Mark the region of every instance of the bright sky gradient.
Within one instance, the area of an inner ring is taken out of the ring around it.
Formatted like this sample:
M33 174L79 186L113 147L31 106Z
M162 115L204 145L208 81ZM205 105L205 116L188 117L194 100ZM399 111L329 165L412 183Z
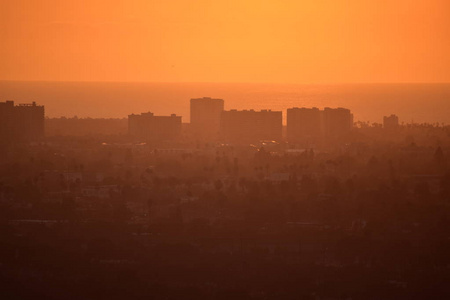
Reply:
M305 0L227 0L168 0L162 1L138 0L0 0L0 80L118 81L189 82L258 82L291 83L390 82L450 82L450 0Z

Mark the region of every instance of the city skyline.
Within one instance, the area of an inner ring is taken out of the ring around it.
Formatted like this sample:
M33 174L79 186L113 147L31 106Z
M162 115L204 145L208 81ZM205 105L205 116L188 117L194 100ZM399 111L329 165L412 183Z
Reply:
M350 136L353 128L371 126L360 122L354 123L353 114L350 110L342 107L335 108L325 107L322 111L315 107L310 108L302 107L286 108L286 125L283 125L283 112L269 109L256 110L252 109L239 110L235 109L224 110L224 100L210 97L190 98L190 113L192 122L182 123L182 117L172 113L168 116L156 115L150 111L137 114L133 113L128 115L127 122L127 135L135 141L139 140L149 142L177 141L186 138L194 139L198 141L216 142L220 141L241 144L266 141L281 142L286 142L307 147L324 147L329 144L341 143ZM51 119L44 115L45 107L34 103L14 105L14 101L0 102L0 135L6 142L21 141L38 141L50 136L45 129L46 125ZM396 131L399 127L398 115L383 116L383 124L373 123L373 127L382 126L387 130ZM115 119L99 119L87 118L86 120L103 123L102 127L106 127L106 123ZM92 133L97 133L98 128L91 122ZM71 119L63 119L81 123L82 119L75 118ZM71 136L67 132L61 135Z
M450 15L450 0L0 0L0 299L198 300L409 300L450 299Z

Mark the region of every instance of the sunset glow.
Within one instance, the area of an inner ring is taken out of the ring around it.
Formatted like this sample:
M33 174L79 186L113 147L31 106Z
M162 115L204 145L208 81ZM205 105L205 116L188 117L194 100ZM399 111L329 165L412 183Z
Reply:
M450 0L0 0L0 299L131 300L225 299L242 300L407 300L450 299L450 9Z
M46 0L40 1L0 0L0 80L116 81L191 82L260 82L293 83L379 82L446 82L450 80L450 17L450 2L446 0L418 1L362 1L358 0L340 1L240 1L194 0L152 1L84 0L72 1Z

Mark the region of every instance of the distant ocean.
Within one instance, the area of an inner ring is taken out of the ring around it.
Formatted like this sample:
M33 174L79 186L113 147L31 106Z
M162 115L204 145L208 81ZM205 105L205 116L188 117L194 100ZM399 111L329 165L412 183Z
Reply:
M183 116L183 122L189 122L189 99L206 96L225 99L225 109L263 109L282 110L285 117L285 109L292 107L343 107L351 109L357 121L381 122L384 115L397 114L401 122L409 123L413 121L417 123L425 122L450 124L450 84L364 84L318 85L268 84L195 83L152 83L76 82L30 82L0 81L0 101L13 100L17 103L25 103L34 101L45 106L47 117L65 117L122 118L132 113L153 112L158 115L167 115L173 113Z

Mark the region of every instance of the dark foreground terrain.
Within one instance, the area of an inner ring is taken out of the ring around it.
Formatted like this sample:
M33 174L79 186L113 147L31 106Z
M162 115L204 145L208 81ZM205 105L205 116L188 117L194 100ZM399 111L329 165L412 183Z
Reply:
M0 282L2 299L444 299L450 297L450 174L448 166L450 145L448 127L420 125L402 127L398 132L387 134L375 126L360 127L346 143L322 149L295 150L292 145L275 143L246 146L200 143L168 145L130 143L118 137L102 137L52 138L40 143L2 145L0 172Z

